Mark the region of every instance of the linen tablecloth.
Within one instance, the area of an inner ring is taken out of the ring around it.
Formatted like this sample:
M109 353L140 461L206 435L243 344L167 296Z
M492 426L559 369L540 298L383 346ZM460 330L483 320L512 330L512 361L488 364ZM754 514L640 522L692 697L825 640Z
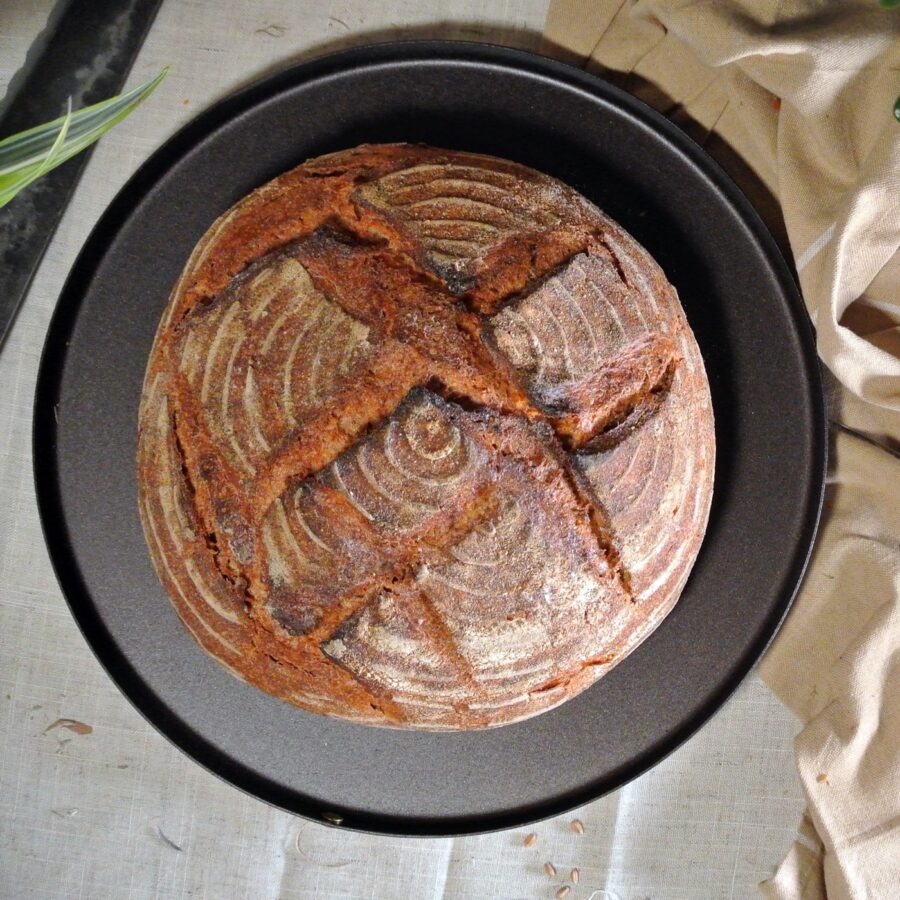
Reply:
M47 323L66 274L91 227L131 172L169 135L219 96L302 57L352 43L398 37L444 37L490 41L536 50L546 14L546 0L485 4L471 0L318 3L265 0L236 7L211 0L166 0L128 81L131 86L171 64L171 73L150 101L101 140L35 279L0 362L0 898L108 898L505 898L551 897L576 866L581 875L568 900L671 900L756 897L758 882L769 877L794 840L804 803L790 744L799 727L797 719L754 675L699 734L650 772L616 793L568 815L526 829L452 840L412 840L343 833L298 819L240 793L194 764L152 729L110 683L79 633L56 586L41 536L31 478L30 425L34 382ZM51 3L8 0L0 6L0 77L6 85L46 19ZM46 728L61 717L91 725L91 734ZM575 834L567 825L575 815L584 822L584 835ZM542 871L548 860L559 870L555 879ZM522 846L529 830L538 835L533 847Z

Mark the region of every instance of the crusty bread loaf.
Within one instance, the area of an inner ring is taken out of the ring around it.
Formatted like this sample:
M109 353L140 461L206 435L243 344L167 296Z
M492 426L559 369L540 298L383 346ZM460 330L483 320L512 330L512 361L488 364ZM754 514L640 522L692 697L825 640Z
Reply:
M140 413L138 468L141 516L155 566L184 624L202 646L241 678L305 709L367 723L434 730L489 727L526 718L571 698L611 668L655 628L677 600L701 544L711 499L714 459L712 410L702 359L672 287L644 249L575 191L535 171L496 158L408 145L373 145L314 159L259 188L220 218L199 242L170 298L149 361Z

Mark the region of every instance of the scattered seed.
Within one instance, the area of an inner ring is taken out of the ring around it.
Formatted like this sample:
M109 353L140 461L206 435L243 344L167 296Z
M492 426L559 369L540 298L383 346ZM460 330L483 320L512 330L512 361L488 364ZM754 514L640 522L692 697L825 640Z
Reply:
M543 867L545 872L548 876L552 878L556 876L557 871L554 865L550 862L546 862Z
M563 900L568 896L572 889L568 886L562 886L556 891L555 896L556 900Z
M578 884L580 876L579 868L573 868L570 874L570 878L573 884Z
M79 735L86 735L92 733L93 729L92 726L76 720L68 718L59 718L45 728L44 733L45 734L59 727L63 727Z
M525 836L523 842L524 846L529 847L533 846L537 840L537 835L534 833L530 833Z
M578 818L571 821L569 826L571 831L577 834L584 834L584 827L582 822Z
M817 777L817 782L821 784L822 783L828 783L828 775L825 773L820 773Z

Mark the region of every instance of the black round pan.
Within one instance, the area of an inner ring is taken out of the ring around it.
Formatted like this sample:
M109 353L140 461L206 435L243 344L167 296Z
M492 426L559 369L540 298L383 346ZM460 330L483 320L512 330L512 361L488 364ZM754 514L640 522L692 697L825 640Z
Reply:
M40 513L59 581L85 637L122 691L157 728L196 761L245 791L292 812L345 827L398 834L441 835L503 828L560 812L618 787L662 759L708 719L742 680L773 636L797 591L811 547L821 505L826 449L823 404L811 327L788 269L751 206L711 160L676 127L630 96L578 70L523 53L481 45L429 42L372 46L328 56L285 70L213 106L170 140L139 169L103 215L73 266L48 333L36 395L34 459ZM413 733L357 726L303 712L240 682L200 650L178 620L150 564L136 506L135 456L137 412L146 360L167 297L194 244L219 214L258 185L312 156L368 142L413 141L507 157L555 176L575 187L620 222L654 255L678 290L708 367L715 409L718 458L715 494L707 537L683 598L658 630L608 677L553 712L496 730L454 734Z

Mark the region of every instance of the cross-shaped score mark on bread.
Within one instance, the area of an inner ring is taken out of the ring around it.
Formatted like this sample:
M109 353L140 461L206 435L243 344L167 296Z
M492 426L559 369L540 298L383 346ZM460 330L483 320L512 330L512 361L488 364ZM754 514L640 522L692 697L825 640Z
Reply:
M208 447L230 438L212 463L218 472L231 467L223 482L241 479L241 492L251 499L239 512L253 527L289 487L316 476L388 418L415 389L423 388L453 404L457 420L473 409L513 418L504 428L517 428L519 445L531 440L535 469L543 457L554 462L591 521L604 552L615 556L600 507L589 488L574 478L562 449L577 450L603 444L612 429L645 418L664 395L675 361L672 345L665 337L649 334L629 343L613 359L598 359L595 371L583 379L564 382L542 391L542 404L532 399L513 365L491 343L491 318L471 310L478 301L452 294L440 279L382 241L364 242L352 233L325 226L258 263L251 278L262 279L263 302L279 292L280 280L272 271L295 263L309 280L295 277L290 289L320 296L319 307L288 297L288 316L257 310L238 285L200 312L203 318L217 302L222 305L208 339L226 361L224 377L207 393L214 369L207 365L200 378L181 377L177 392L182 406L194 404L199 383L201 399L191 444L202 430ZM328 339L340 314L366 335L365 374L348 369L346 384L329 394L315 394L311 376L295 386L292 372L303 337ZM242 448L232 419L246 416L247 377L272 366L263 351L276 345L271 339L273 319L291 343L284 363L275 370L284 386L278 401L292 425L278 443L265 439ZM324 620L334 628L377 593L415 573L420 549L429 545L425 535L414 531L405 534L404 549L377 571L367 571L340 596L340 614L331 610ZM391 555L391 536L380 533L352 503L353 493L342 486L350 502L333 514L371 531L365 541L370 560ZM291 602L283 591L283 603L302 607L274 617L283 625L312 619L328 588L314 582ZM218 476L208 479L211 505L228 504ZM583 235L580 253L606 253L599 241ZM249 479L233 461L234 452L242 462L262 456ZM226 534L216 547L228 550L227 530L213 519L209 530ZM243 381L233 355L245 340ZM251 577L248 582L270 596L274 586ZM552 273L530 269L528 282L539 282ZM315 639L327 638L327 630L318 624L310 634ZM229 563L240 574L245 567L231 551ZM337 315L319 313L322 303L337 306ZM202 423L213 419L222 433L213 435ZM431 526L437 533L449 527L442 518ZM489 305L496 314L504 305L498 297ZM318 484L318 491L336 491L337 487ZM298 403L297 388L307 390ZM532 242L551 239L537 234ZM457 541L443 540L444 549Z

